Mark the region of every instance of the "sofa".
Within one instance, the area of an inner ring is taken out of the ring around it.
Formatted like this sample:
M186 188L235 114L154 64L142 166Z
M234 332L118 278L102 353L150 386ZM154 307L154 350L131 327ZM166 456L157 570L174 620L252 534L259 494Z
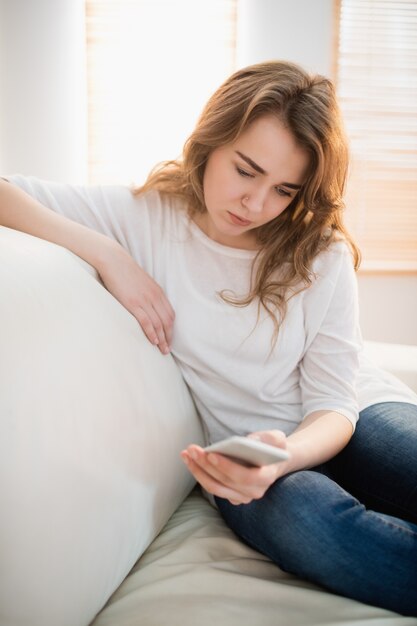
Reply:
M332 594L286 573L237 539L199 490L179 457L180 450L190 442L203 442L203 433L193 402L172 356L163 356L147 341L135 319L105 290L93 268L63 248L16 231L0 227L1 430L0 479L1 510L0 523L0 626L254 626L403 626L417 624L417 618L408 618ZM417 390L417 347L368 343L366 349L373 358Z

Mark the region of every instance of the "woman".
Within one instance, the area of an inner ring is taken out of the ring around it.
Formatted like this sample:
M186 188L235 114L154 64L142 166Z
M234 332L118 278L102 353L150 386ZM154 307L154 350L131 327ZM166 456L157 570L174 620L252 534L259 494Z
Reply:
M409 615L417 615L417 467L417 396L395 379L362 362L355 275L360 253L343 225L343 197L347 166L347 151L333 85L325 77L311 76L291 62L261 63L236 72L219 88L207 104L178 161L163 163L134 194L120 187L75 188L13 175L0 185L1 223L65 246L94 266L108 290L135 316L147 336L165 355L171 350L193 395L210 443L234 434L246 435L288 450L290 460L258 468L246 467L192 444L180 454L191 472L216 504L227 523L242 539L274 560L280 567L342 595ZM362 414L358 424L358 396Z

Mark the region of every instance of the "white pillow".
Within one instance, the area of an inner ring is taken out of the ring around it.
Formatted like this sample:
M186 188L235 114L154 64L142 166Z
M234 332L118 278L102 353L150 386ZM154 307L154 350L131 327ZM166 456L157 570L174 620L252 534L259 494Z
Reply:
M146 339L135 319L98 283L89 266L63 248L6 228L0 228L0 351L0 499L0 623L4 626L86 626L95 616L194 484L178 455L187 443L203 441L200 425L189 393L171 356L163 356Z

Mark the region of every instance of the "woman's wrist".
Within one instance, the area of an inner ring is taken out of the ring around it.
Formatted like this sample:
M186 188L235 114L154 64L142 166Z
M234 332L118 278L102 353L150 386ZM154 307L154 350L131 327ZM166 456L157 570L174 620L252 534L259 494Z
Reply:
M116 241L104 235L98 233L94 233L95 238L91 243L89 254L90 259L86 259L90 264L94 266L100 276L105 275L110 267L115 264L115 259L124 256L128 256L128 252Z
M290 457L287 462L286 468L286 473L290 473L311 467L312 465L309 458L309 441L306 439L299 439L292 442L290 435L287 440L287 448L286 448L290 455Z

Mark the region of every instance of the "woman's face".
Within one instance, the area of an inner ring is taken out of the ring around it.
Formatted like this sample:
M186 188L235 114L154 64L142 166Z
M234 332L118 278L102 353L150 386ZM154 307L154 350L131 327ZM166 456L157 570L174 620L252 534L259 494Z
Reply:
M235 142L215 149L210 155L207 162L203 180L204 198L207 211L194 217L197 225L212 239L224 245L237 248L256 249L256 229L272 220L282 213L292 201L305 180L309 161L306 150L298 146L290 131L278 120L271 115L267 115L253 122L240 136Z

